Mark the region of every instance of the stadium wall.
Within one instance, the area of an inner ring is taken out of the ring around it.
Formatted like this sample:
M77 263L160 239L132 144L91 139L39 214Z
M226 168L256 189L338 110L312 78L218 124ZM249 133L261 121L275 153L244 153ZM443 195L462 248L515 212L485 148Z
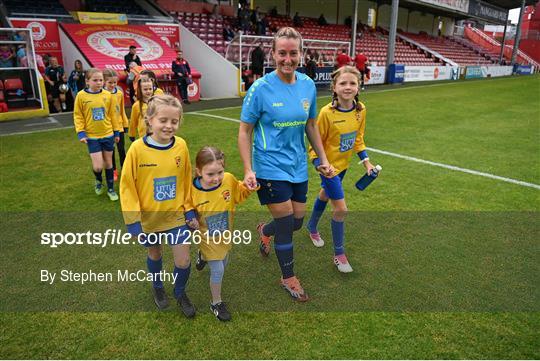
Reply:
M202 75L200 82L201 84L201 97L208 98L216 98L235 97L239 95L238 90L238 69L218 53L181 24L180 23L181 41L181 46L185 57Z
M60 40L63 52L62 55L65 73L69 75L74 68L74 64L75 60L81 60L83 65L83 69L87 69L91 67L87 60L65 33L63 28L59 27Z

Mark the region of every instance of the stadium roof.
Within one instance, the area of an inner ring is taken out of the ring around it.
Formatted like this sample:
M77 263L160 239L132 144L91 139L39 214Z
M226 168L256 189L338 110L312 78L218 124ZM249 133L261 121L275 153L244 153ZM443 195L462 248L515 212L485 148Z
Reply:
M494 0L486 1L484 0L484 2L503 8L508 10L521 7L521 3L523 3L519 0ZM537 0L526 0L524 5L532 5L536 4Z

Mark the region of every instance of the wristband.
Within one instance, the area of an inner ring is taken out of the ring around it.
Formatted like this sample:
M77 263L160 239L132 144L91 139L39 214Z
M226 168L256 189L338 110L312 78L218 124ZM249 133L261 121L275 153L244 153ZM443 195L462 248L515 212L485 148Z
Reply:
M314 158L312 162L315 167L316 168L320 166L321 162L319 158Z
M79 140L83 140L81 139L87 138L87 135L85 131L82 131L77 134Z

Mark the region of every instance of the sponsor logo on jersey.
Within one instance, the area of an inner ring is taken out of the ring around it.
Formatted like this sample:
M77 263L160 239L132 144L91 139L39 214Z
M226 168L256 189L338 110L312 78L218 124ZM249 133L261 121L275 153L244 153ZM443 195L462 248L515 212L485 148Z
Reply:
M105 118L105 108L103 107L100 107L96 108L92 108L92 116L94 121L103 121Z
M215 231L224 231L229 229L229 220L228 211L226 211L206 217L205 218L205 219L210 236Z
M343 134L340 135L340 152L346 152L352 149L354 145L356 138L356 131L352 132Z
M154 188L154 200L159 202L164 201L171 200L176 198L176 176L169 176L171 177L158 178L154 178L153 182Z
M282 107L285 105L281 102L274 102L273 104L272 102L272 107Z
M138 167L157 167L157 164L153 163L142 163L144 164L139 164Z

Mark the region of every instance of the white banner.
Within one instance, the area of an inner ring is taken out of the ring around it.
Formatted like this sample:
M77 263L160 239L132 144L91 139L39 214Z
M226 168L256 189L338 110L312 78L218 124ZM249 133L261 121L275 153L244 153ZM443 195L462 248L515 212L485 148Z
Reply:
M482 66L482 73L483 77L495 77L508 76L512 75L513 71L513 67L511 66Z
M465 13L467 13L469 9L469 0L418 0L419 2L432 4L433 5L458 11Z
M384 84L385 82L385 78L386 68L382 66L371 66L369 67L370 71L370 78L368 81L366 78L365 83L367 85L380 84Z
M444 66L405 66L404 80L405 82L424 81L443 80L458 79L458 67Z

